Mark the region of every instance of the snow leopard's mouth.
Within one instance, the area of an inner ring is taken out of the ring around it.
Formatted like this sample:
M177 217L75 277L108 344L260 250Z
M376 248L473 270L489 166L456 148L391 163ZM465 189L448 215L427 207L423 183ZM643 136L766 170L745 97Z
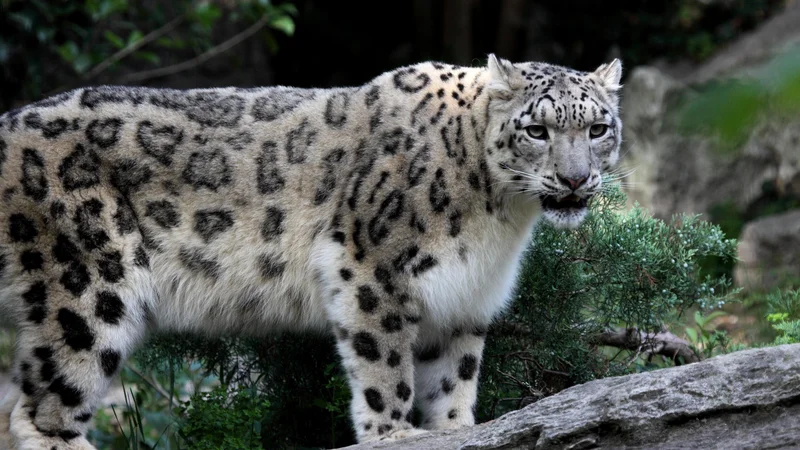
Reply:
M543 196L541 199L542 206L544 210L558 211L569 210L581 210L585 209L591 196L582 198L574 194L571 194L559 200L557 197L550 195Z
M548 195L541 197L542 208L544 217L557 228L574 229L581 225L588 213L587 205L592 196L580 197L574 194L571 194L560 199L556 196Z

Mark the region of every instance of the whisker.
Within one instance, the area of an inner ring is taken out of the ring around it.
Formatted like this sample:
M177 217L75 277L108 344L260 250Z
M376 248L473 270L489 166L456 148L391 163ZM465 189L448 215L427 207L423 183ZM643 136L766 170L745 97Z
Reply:
M540 179L542 178L538 175L518 170L512 168L507 166L505 166L506 169L512 172L520 175L530 179Z
M639 167L634 167L629 169L619 169L612 171L608 172L603 176L611 179L615 179L624 178L629 176L636 172Z

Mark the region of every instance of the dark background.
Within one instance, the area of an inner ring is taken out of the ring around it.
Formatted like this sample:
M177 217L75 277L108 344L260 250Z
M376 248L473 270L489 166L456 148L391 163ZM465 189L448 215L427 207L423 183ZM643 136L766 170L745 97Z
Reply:
M567 0L418 0L395 2L302 0L289 3L297 9L287 16L295 23L291 36L269 25L223 53L171 75L130 79L125 76L186 61L239 34L264 14L276 19L285 13L274 8L279 5L260 0L173 1L93 0L79 1L1 0L0 25L0 105L4 111L70 88L95 84L137 84L185 88L229 85L246 86L283 84L310 88L361 84L383 72L404 65L430 59L466 65L483 65L489 52L515 61L544 60L588 71L613 57L622 57L626 70L638 64L677 59L700 62L716 49L760 23L783 6L782 0L573 1ZM86 74L122 49L107 36L109 32L126 41L132 33L146 35L180 16L184 20L162 38L117 61L102 72L87 79Z

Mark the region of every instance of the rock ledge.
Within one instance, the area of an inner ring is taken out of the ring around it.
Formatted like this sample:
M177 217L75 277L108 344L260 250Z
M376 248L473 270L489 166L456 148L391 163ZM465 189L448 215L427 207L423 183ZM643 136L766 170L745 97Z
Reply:
M449 449L472 450L630 448L665 449L759 449L800 448L800 344L795 344L737 352L690 365L625 376L602 379L575 386L490 422L460 430L429 433L399 441L364 444L348 447L352 450L379 449Z

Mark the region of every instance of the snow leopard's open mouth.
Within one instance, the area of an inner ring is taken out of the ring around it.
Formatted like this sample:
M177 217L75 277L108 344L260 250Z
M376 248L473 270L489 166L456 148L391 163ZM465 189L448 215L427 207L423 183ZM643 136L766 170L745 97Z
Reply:
M548 210L559 211L571 209L576 210L582 210L587 207L588 201L591 197L582 198L574 194L571 194L559 200L554 196L550 195L544 196L541 199L543 209Z

